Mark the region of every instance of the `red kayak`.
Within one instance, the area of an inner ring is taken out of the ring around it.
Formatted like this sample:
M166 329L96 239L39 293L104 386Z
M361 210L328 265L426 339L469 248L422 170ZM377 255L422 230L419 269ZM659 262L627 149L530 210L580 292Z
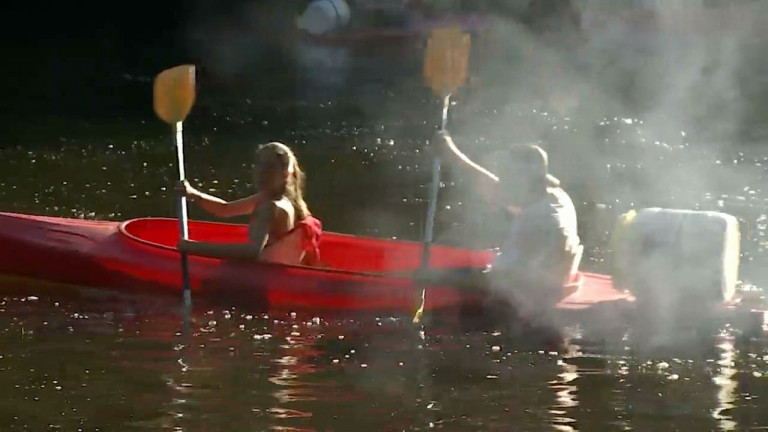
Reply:
M324 267L308 267L259 262L238 262L193 256L188 257L192 294L216 298L233 298L273 309L309 310L413 312L421 286L409 276L419 265L423 246L417 242L387 240L325 232L319 245ZM121 222L97 221L6 213L0 213L0 274L68 285L114 289L124 292L181 294L180 256L175 247L178 239L178 223L176 219L142 218ZM564 298L558 308L581 309L598 303L631 300L629 293L614 290L609 276L581 272L572 285L564 287ZM434 268L484 268L494 257L493 251L474 251L433 245L430 264ZM482 302L486 295L482 291L429 285L425 309L432 310L458 308ZM191 239L224 242L244 242L247 237L247 226L190 220L189 229Z

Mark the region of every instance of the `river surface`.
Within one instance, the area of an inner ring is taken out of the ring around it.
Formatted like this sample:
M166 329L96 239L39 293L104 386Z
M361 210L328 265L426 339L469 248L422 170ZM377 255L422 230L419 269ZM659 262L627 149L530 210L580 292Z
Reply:
M316 317L251 315L238 309L197 309L189 332L183 328L176 304L155 299L117 298L95 294L87 298L67 299L54 295L7 297L0 301L1 332L0 383L4 396L0 409L2 430L140 431L159 430L201 431L222 430L465 430L760 430L768 421L762 400L767 394L768 346L763 338L746 341L728 330L709 338L676 341L676 347L646 353L620 337L597 344L579 337L577 328L565 328L566 350L511 340L501 332L461 332L451 328L428 328L423 335L407 321L380 319L335 320Z
M566 326L557 339L513 336L500 328L415 327L403 318L380 316L333 318L281 313L253 315L247 308L227 308L197 302L186 327L179 299L129 296L94 291L60 292L30 285L24 293L0 294L0 431L183 431L256 430L299 431L503 430L508 431L571 430L653 431L765 430L768 426L768 338L726 325L696 336L672 327L647 339L617 323L604 323L609 331L596 338L577 325ZM367 102L364 108L343 101L294 103L244 94L220 102L203 93L184 129L189 180L210 192L230 199L250 192L250 160L255 144L277 139L294 146L308 175L307 201L327 230L389 238L419 239L422 234L430 152L424 142L435 122L436 109L416 82L398 87L411 98L405 105L371 84L351 99ZM679 128L671 139L636 116L615 111L574 117L522 103L483 110L469 97L459 98L454 111L457 134L475 156L492 149L490 142L510 129L546 138L553 172L563 180L579 207L581 230L587 248L584 269L606 270L611 227L616 215L633 207L652 205L719 210L739 216L742 232L742 276L745 286L766 286L766 232L768 207L766 143L743 145L689 141ZM71 217L118 220L144 216L174 216L175 155L168 127L152 116L148 77L115 74L109 101L130 94L135 109L83 109L73 95L66 100L73 111L49 110L36 116L29 101L24 112L6 112L0 144L0 210ZM496 246L495 215L472 192L472 183L446 167L436 233L439 241L476 247ZM192 206L191 218L210 218Z

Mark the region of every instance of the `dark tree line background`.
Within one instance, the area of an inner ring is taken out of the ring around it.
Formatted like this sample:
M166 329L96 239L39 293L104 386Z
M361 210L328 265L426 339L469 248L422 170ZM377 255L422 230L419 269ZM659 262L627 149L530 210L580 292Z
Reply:
M203 80L207 69L194 45L195 38L206 38L204 28L225 28L247 18L249 30L269 51L263 62L280 62L280 50L294 39L293 17L307 6L309 0L235 0L220 2L188 2L168 0L160 2L53 2L44 4L31 2L8 2L0 10L4 23L2 45L6 58L0 79L0 102L10 108L6 112L15 115L65 112L69 114L94 111L94 106L99 106L98 113L108 115L131 109L144 100L135 90L161 69L189 60L201 65ZM570 0L536 0L530 20L533 26L545 27L553 14L569 13ZM502 14L513 14L502 2L493 2L491 6L478 2L462 2L459 7L468 11L481 9ZM251 17L242 17L246 11Z

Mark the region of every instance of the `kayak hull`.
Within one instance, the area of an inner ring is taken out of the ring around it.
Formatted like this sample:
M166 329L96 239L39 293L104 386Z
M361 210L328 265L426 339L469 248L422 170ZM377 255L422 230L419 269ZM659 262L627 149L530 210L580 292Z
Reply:
M192 295L247 304L269 309L327 311L375 311L411 314L415 309L422 286L408 276L419 267L421 243L359 237L325 232L320 246L321 257L328 268L292 266L263 262L230 261L194 256L188 257ZM177 221L173 219L147 218L122 222L98 221L7 213L0 214L0 274L68 285L113 289L126 293L182 294L179 253L174 247L178 237ZM613 289L610 277L584 273L558 307L566 309L582 309L598 303L632 300L630 295ZM488 294L480 290L470 290L448 286L430 285L427 291L426 310L471 308L483 304ZM429 266L437 268L484 268L494 258L492 251L472 251L435 245ZM190 238L226 242L245 241L247 228L242 225L190 221Z

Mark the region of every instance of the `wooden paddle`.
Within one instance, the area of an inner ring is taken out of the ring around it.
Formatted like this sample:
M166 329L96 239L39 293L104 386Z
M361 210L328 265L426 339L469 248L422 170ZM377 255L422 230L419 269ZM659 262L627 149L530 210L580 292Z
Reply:
M181 65L163 71L155 77L153 93L153 104L154 110L158 117L167 123L172 125L174 132L179 174L179 180L184 181L185 177L183 146L183 122L189 113L194 103L196 94L195 89L195 65ZM191 306L191 296L188 266L188 257L186 252L181 252L181 265L184 302L187 307ZM188 239L188 218L186 197L179 196L178 214L180 229L180 238L184 240Z
M425 82L443 102L441 130L445 131L447 127L448 115L451 95L461 87L466 79L471 41L471 36L464 33L460 27L446 27L433 30L427 44L423 72ZM429 268L430 250L433 239L434 220L437 207L437 202L440 183L441 167L440 152L436 151L433 158L432 177L429 195L429 201L424 238L424 246L421 266L422 270ZM426 297L426 288L422 288L421 304L415 314L413 322L419 323L423 315Z

